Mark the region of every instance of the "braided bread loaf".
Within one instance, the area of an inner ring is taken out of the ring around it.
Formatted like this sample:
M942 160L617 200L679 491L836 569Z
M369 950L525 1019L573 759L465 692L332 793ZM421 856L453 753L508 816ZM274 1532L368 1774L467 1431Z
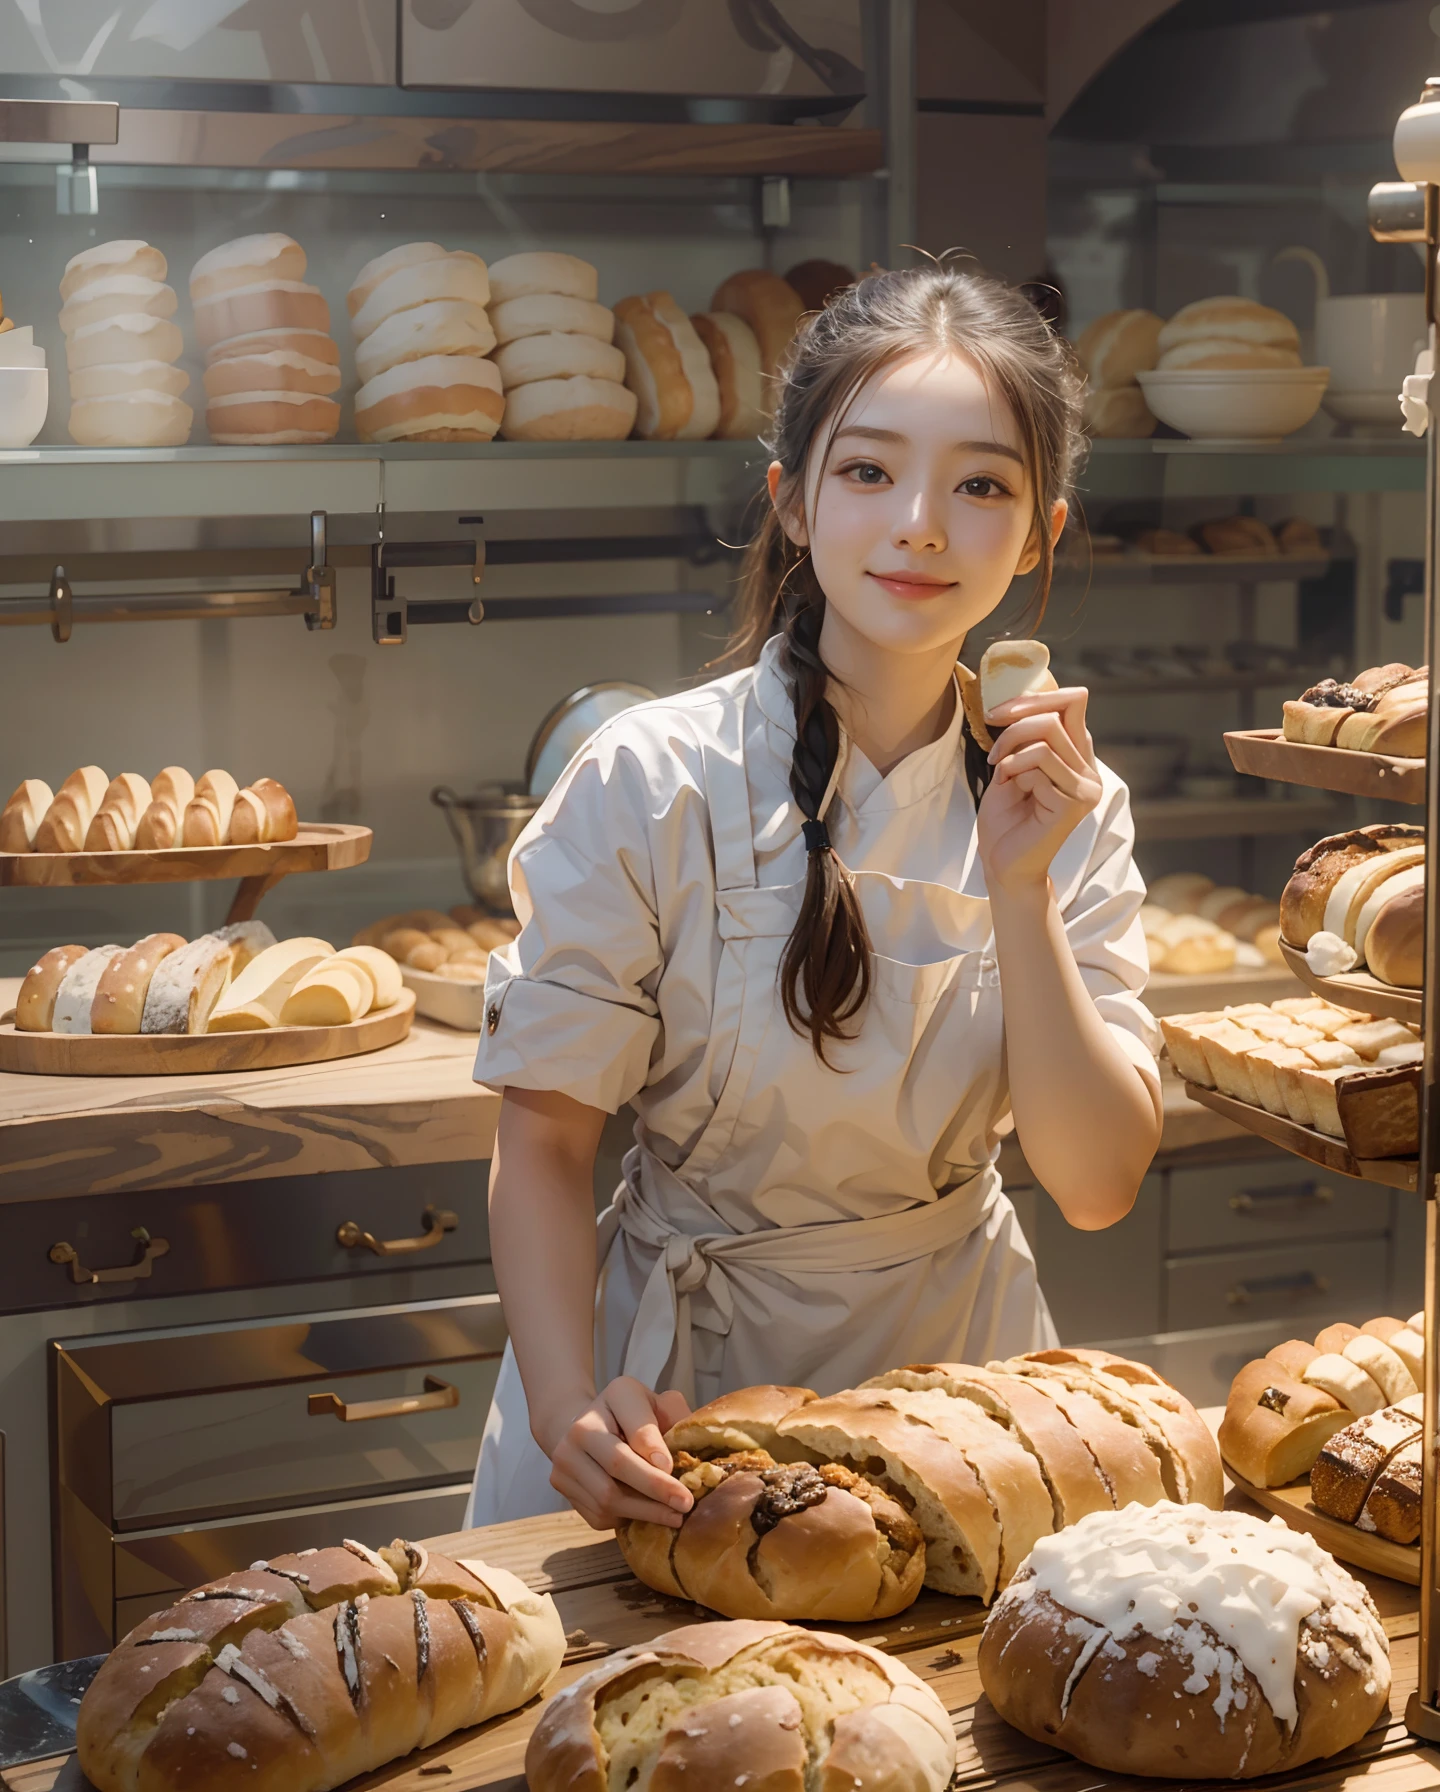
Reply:
M106 1660L83 1699L76 1723L79 1764L97 1792L152 1792L182 1786L213 1792L320 1792L526 1702L553 1676L564 1653L563 1627L553 1602L508 1573L479 1562L455 1562L399 1540L379 1553L357 1543L276 1558L202 1586L130 1631Z

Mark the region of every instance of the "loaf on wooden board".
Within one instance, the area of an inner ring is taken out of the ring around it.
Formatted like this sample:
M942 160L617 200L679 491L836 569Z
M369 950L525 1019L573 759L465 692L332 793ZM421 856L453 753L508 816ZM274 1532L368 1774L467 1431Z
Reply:
M54 800L54 794L48 785L37 779L25 779L14 791L0 814L0 852L27 853L34 849L34 839L40 823Z
M52 1030L55 1005L59 990L70 969L88 954L89 948L75 944L52 948L27 972L17 998L15 1022L17 1030L40 1032Z

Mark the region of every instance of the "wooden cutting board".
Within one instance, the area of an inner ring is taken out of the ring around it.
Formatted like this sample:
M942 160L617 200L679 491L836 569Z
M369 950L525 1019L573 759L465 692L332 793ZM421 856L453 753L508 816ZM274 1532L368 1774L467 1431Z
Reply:
M1308 1480L1282 1488L1264 1489L1246 1482L1227 1462L1225 1471L1233 1485L1248 1498L1282 1518L1289 1527L1310 1534L1337 1559L1415 1587L1420 1583L1420 1546L1402 1546L1323 1514L1312 1504Z

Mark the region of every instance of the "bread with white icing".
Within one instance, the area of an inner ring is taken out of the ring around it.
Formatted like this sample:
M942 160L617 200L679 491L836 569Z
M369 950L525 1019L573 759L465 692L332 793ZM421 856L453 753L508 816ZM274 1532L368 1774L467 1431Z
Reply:
M399 1540L379 1553L358 1543L286 1555L210 1582L143 1620L109 1654L81 1702L75 1729L79 1764L96 1792L142 1792L158 1786L243 1787L249 1792L321 1792L526 1703L552 1678L564 1655L564 1630L553 1601L509 1573L478 1561L452 1560Z
M209 933L194 940L162 959L150 980L139 1031L145 1034L205 1034L212 1014L229 980L234 950L228 941Z
M99 980L91 1006L90 1031L95 1034L134 1035L140 1032L150 985L156 970L165 958L187 944L179 934L162 932L146 936L111 958Z
M125 949L117 944L110 944L88 951L70 966L59 985L56 995L51 1024L52 1030L58 1033L82 1035L90 1034L92 1030L92 1007L101 978L109 963Z
M1150 1509L1092 1514L1064 1532L1042 1539L989 1614L977 1656L981 1682L1002 1718L1047 1747L1060 1747L1100 1771L1178 1779L1248 1779L1298 1767L1358 1742L1389 1704L1390 1668L1385 1630L1368 1592L1305 1533L1239 1513L1166 1503Z
M15 1024L17 1031L35 1032L52 1030L55 1005L60 987L71 968L87 955L89 949L76 943L50 949L30 968L22 982L16 1003Z

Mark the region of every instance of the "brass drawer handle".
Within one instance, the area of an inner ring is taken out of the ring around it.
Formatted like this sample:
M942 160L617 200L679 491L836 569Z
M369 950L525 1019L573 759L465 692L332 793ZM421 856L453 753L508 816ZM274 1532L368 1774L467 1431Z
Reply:
M424 1379L425 1394L349 1403L332 1391L308 1395L309 1416L333 1416L344 1422L360 1422L406 1416L411 1414L453 1408L460 1404L460 1393L457 1387L428 1374Z
M77 1250L69 1242L59 1241L50 1248L48 1256L52 1263L69 1266L72 1282L79 1286L132 1281L151 1278L153 1261L167 1254L170 1248L169 1241L163 1238L152 1238L144 1227L133 1228L131 1235L142 1248L134 1263L93 1271L81 1265Z
M1291 1293L1300 1294L1312 1293L1322 1295L1328 1292L1330 1287L1329 1279L1309 1270L1293 1274L1239 1281L1229 1289L1226 1299L1229 1306L1243 1306L1257 1296Z
M1307 1202L1322 1206L1334 1202L1334 1190L1327 1186L1311 1183L1289 1184L1254 1190L1244 1190L1231 1197L1229 1203L1231 1210L1239 1214L1250 1214L1261 1208L1267 1208L1284 1203L1294 1203L1297 1207Z
M432 1248L441 1242L446 1233L458 1228L459 1220L455 1213L427 1205L421 1218L428 1229L421 1236L391 1240L380 1240L353 1221L342 1222L336 1233L337 1242L346 1249L364 1248L379 1256L388 1257L414 1253Z

